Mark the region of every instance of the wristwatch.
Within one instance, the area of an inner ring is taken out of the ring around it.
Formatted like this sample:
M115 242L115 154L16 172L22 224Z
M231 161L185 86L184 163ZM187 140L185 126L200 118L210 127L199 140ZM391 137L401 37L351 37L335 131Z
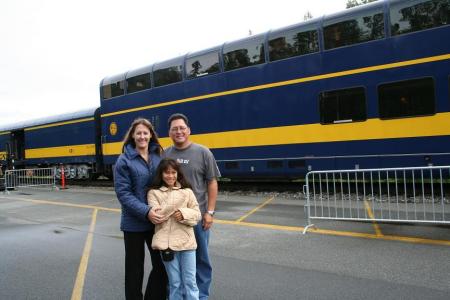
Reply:
M212 216L214 216L215 212L214 210L209 210L206 212Z

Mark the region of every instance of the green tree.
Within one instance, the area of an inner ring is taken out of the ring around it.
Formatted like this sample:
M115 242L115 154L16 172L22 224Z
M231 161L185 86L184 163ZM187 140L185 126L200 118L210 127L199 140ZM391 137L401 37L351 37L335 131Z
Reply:
M310 11L307 11L304 15L303 19L305 20L303 21L306 21L313 18L313 16Z
M377 0L347 0L346 7L347 9L353 7L365 4L372 2L377 1Z

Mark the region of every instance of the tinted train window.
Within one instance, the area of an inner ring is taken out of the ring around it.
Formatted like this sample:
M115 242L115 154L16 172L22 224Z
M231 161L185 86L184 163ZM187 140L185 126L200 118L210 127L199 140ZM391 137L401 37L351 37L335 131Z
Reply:
M145 73L147 74L138 75L127 79L127 93L131 93L151 88L151 82L150 73Z
M288 167L291 168L304 168L306 165L305 160L291 160L289 161L288 162Z
M265 62L264 51L264 45L262 37L261 39L248 40L240 43L227 46L225 46L223 50L224 68L226 71L245 67L260 64Z
M155 87L161 86L181 81L182 79L182 66L180 65L174 65L176 66L172 66L164 68L157 69L155 68L153 72L154 79L154 83Z
M295 29L289 31L280 33L276 33L270 36L269 41L269 55L270 61L273 61L286 58L295 56L302 55L319 51L318 34L317 30L307 30Z
M377 8L379 9L369 12L366 11L362 14L354 16L350 16L344 20L341 20L337 22L333 21L325 22L324 27L324 41L326 50L353 44L379 39L384 37L384 20L382 8Z
M366 101L364 88L359 87L349 89L333 91L322 92L319 97L320 116L322 124L342 123L346 122L363 121L367 119L366 112Z
M186 78L194 78L202 76L219 72L219 52L213 52L190 58L186 59Z
M239 169L239 163L237 162L225 162L225 169Z
M424 78L422 79L411 80L391 83L381 85L378 87L379 107L379 112L380 118L386 119L389 118L396 118L435 114L435 103L434 80L431 78Z
M414 1L407 1L396 4L392 3L390 8L391 30L391 34L394 35L417 31L429 28L442 26L450 23L450 0L433 0L429 1L419 0Z
M118 96L123 95L124 95L124 90L125 82L123 81L119 81L114 83L113 83L103 86L103 99L107 99Z
M267 168L275 169L282 168L283 166L283 161L279 160L271 160L267 161Z

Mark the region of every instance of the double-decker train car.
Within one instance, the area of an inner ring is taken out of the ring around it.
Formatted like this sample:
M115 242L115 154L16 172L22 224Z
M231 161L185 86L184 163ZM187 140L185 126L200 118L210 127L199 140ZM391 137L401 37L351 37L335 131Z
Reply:
M181 112L189 116L192 127L192 140L204 144L213 150L223 176L233 178L293 178L303 176L308 170L440 165L450 163L450 116L449 85L450 63L450 0L398 0L394 1L378 1L331 15L232 42L106 78L101 82L101 109L104 162L112 165L120 152L122 138L132 120L138 117L146 117L153 122L165 145L169 145L167 119L172 113Z
M58 177L62 166L64 168L65 176L70 179L86 179L97 172L97 162L101 162L97 154L96 148L100 150L100 144L96 144L96 141L100 141L98 131L99 133L100 125L95 123L99 121L99 117L95 118L95 113L99 108L94 108L67 114L14 124L1 128L0 129L0 152L3 164L9 168L42 167L57 167L57 173Z
M187 115L191 122L193 141L206 145L213 151L223 176L234 180L251 179L300 179L310 170L368 168L438 165L450 165L450 0L381 0L344 11L224 44L104 78L100 84L100 108L79 116L16 127L0 129L0 158L13 156L16 166L43 164L49 165L82 166L92 172L109 175L122 147L122 140L131 122L138 117L148 118L154 125L164 146L171 145L166 121L171 114L179 112Z

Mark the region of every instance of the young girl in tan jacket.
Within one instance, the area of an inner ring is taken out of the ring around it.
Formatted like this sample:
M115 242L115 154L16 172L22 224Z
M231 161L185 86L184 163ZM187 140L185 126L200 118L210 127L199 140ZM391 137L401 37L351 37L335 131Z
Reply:
M161 161L156 171L155 178L152 185L152 189L148 193L148 202L152 210L159 214L161 223L157 223L155 227L155 231L152 242L152 248L160 250L168 276L169 282L169 299L173 300L183 299L183 289L185 292L185 299L193 300L199 298L199 293L196 281L196 255L195 250L197 246L194 233L193 228L201 218L201 215L197 201L194 194L175 160L166 158Z

